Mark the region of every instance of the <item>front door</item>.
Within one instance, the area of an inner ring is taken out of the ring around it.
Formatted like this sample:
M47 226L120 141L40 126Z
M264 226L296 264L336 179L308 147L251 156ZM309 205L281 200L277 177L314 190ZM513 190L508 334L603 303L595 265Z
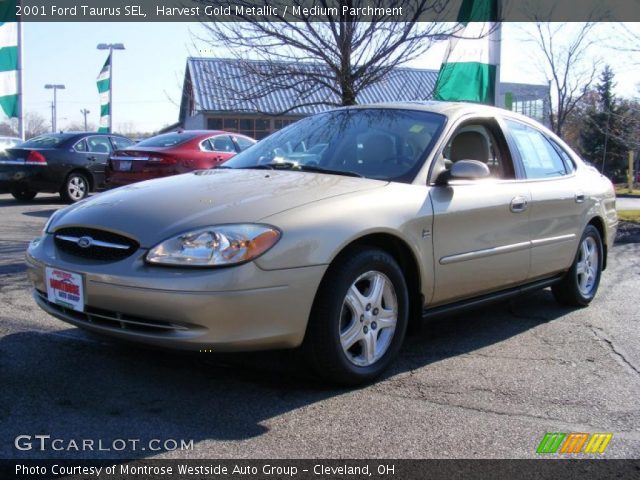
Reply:
M476 180L452 180L446 185L433 187L431 196L434 210L433 234L435 273L435 287L432 306L485 294L524 282L528 276L530 255L529 216L530 193L526 185L517 178L511 155L500 127L494 120L478 120L466 122L454 132L442 154L444 165L448 167L459 160L476 160L487 164L491 173L491 178Z

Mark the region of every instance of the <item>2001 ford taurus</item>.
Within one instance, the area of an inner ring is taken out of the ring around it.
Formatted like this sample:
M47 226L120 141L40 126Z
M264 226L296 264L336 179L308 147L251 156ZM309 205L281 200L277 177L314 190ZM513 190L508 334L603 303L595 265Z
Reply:
M615 196L611 183L583 161L557 137L530 119L501 110L464 104L419 103L339 109L306 118L268 137L218 168L122 187L60 210L50 218L41 237L31 243L26 257L37 303L49 313L71 324L104 334L160 346L221 351L303 347L313 367L324 377L347 385L368 381L382 372L399 352L409 322L418 321L421 317L548 286L561 304L584 307L594 298L616 230Z

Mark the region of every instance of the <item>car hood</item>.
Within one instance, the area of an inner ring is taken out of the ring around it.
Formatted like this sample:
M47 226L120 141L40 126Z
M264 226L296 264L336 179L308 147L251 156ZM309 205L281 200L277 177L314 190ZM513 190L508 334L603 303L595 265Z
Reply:
M49 226L49 232L68 226L83 226L103 229L133 237L144 247L149 248L171 236L200 227L219 224L257 222L266 217L290 209L331 197L385 186L388 182L369 179L296 171L214 169L201 171L133 184L100 194L59 211Z

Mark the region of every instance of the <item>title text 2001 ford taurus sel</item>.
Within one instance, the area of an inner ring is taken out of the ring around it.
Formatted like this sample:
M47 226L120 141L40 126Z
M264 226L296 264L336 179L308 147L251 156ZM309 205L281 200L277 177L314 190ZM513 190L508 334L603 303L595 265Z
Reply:
M611 183L577 157L559 138L530 120L505 111L471 105L426 103L339 109L304 119L256 144L219 168L123 187L58 211L29 247L27 258L36 301L43 309L62 320L93 331L160 346L221 351L303 347L316 371L330 380L351 384L370 380L380 373L398 353L409 322L431 312L549 285L560 303L584 307L594 298L616 228L615 197Z

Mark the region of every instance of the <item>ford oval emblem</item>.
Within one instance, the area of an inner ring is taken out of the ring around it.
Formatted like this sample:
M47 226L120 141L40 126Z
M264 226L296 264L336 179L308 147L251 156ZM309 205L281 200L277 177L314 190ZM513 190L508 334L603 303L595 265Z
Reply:
M81 248L85 249L91 247L91 246L93 242L93 238L89 236L82 236L84 237L79 238L77 242L77 245Z

